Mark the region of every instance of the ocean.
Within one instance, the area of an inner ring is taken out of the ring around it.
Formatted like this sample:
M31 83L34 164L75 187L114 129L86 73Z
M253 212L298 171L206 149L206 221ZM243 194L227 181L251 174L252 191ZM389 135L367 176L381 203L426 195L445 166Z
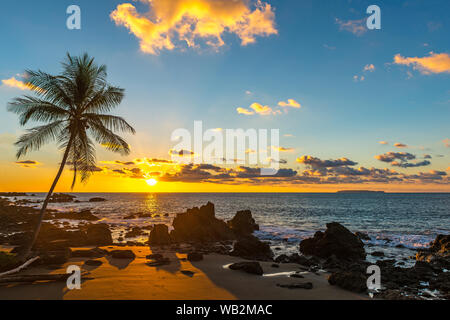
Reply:
M132 226L141 226L163 223L170 225L175 214L192 207L204 205L209 201L214 203L217 217L226 220L231 219L236 211L249 209L261 229L256 234L260 239L269 241L276 254L298 252L298 245L301 240L311 236L317 231L326 229L326 223L335 221L341 223L353 232L360 231L368 233L371 239L365 242L367 252L383 251L386 258L394 258L405 261L404 265L410 265L409 256L415 255L415 249L427 247L438 234L450 234L450 194L446 193L334 193L73 193L81 203L53 203L48 207L64 211L78 211L82 209L89 209L104 221L114 226L113 237L118 239L121 231ZM153 216L147 218L123 219L132 213L145 213ZM93 197L103 197L108 201L95 203L86 202ZM18 197L18 199L43 199L45 194L41 193L33 197ZM368 254L368 260L378 259Z

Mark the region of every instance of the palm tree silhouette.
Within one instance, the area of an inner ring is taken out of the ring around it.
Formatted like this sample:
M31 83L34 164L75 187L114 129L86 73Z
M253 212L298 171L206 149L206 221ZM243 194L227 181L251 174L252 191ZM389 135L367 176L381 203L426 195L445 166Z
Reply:
M122 117L106 114L119 105L124 97L124 89L109 85L106 80L107 74L105 65L98 66L93 59L86 54L76 57L67 54L66 60L62 63L63 69L62 73L56 76L40 71L26 71L25 76L26 85L34 92L36 96L26 95L12 100L8 105L8 110L19 115L20 125L25 126L30 120L47 123L30 129L14 144L19 148L16 155L18 159L31 151L39 150L42 145L51 141L56 141L59 149L63 151L63 157L59 169L41 208L38 222L35 228L32 240L22 253L23 258L29 256L38 236L47 205L66 164L72 166L73 173L72 190L79 176L82 183L86 182L96 168L96 158L94 141L111 151L126 155L130 152L129 146L126 141L114 132L136 132Z

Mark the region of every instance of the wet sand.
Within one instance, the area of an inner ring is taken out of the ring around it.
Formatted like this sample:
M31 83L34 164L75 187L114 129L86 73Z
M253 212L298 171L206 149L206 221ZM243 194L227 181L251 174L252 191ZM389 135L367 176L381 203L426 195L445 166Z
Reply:
M203 300L218 299L222 300L249 299L263 300L267 299L296 300L348 300L371 299L366 295L362 295L343 290L328 284L326 273L315 274L311 273L303 273L303 279L288 277L287 272L300 271L299 266L295 264L280 264L280 268L273 268L271 262L260 262L264 272L263 276L248 274L241 271L234 271L224 267L229 264L246 260L240 258L215 254L205 255L204 260L197 262L184 261L187 255L168 251L160 252L172 261L168 266L152 267L147 265L146 255L152 253L149 247L113 247L109 246L104 249L132 250L136 255L135 260L123 259L115 259L108 257L99 258L103 263L100 267L87 266L83 263L90 258L72 258L60 268L52 270L43 266L29 268L19 274L44 274L65 273L68 265L77 265L81 267L83 272L89 272L89 280L82 280L81 290L68 290L65 282L42 282L30 284L16 284L0 285L0 299L47 299L56 300L61 299L68 300L72 299L93 300L97 299L106 300L112 299L125 300ZM276 284L290 284L312 282L313 290L279 288ZM193 271L193 275L186 275L180 271Z

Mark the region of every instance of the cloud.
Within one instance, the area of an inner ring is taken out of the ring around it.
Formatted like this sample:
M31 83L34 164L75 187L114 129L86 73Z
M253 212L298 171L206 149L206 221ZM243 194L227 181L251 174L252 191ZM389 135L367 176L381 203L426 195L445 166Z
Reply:
M282 146L278 147L271 147L275 150L278 150L280 152L292 152L296 150L293 148L280 147Z
M35 168L36 165L38 165L42 164L37 161L31 160L25 160L23 161L18 161L14 163L17 164L21 166L21 167L30 168Z
M192 151L188 150L180 150L170 149L169 151L169 155L174 156L184 157L185 156L192 156L196 154Z
M288 99L287 102L281 101L277 104L281 107L288 107L299 108L301 107L300 103L299 103L293 99Z
M365 76L361 76L355 75L354 74L353 79L355 82L361 82L365 80Z
M378 143L382 145L387 145L390 144L386 141L379 141Z
M367 28L365 24L366 20L365 18L357 20L351 20L345 21L341 20L338 18L334 19L339 26L340 31L347 31L352 33L357 36L360 36L364 34L367 30Z
M13 88L17 88L21 90L32 90L33 87L32 86L27 84L22 81L18 80L14 77L11 77L11 78L3 80L2 79L2 84L5 86Z
M208 46L215 48L222 47L225 43L222 37L227 33L235 34L239 37L243 46L256 42L256 37L274 35L278 33L275 24L275 12L271 5L260 0L255 1L241 0L230 1L226 0L140 0L150 6L150 11L141 15L131 3L124 3L117 6L110 16L117 26L124 26L135 36L139 39L141 52L157 55L161 50L175 50L183 41L189 47L197 47L197 40L201 39Z
M405 161L412 160L416 159L416 156L410 153L404 152L389 152L380 155L376 155L375 158L376 159L383 162L391 163L395 161L396 160Z
M254 103L250 104L250 109L254 110L252 111L248 109L239 107L236 109L238 113L238 114L251 115L257 114L262 115L268 115L277 114L280 112L274 111L273 112L272 108L266 105L264 106L259 103Z
M424 161L413 163L404 162L400 161L394 161L390 164L393 166L395 166L403 168L409 168L416 167L427 166L431 164L431 162L427 160L424 160Z
M236 111L239 113L237 114L252 115L255 113L249 110L244 108L239 107L237 109L236 107Z
M371 72L375 71L375 66L372 64L368 64L364 67L363 71L367 71Z
M383 162L389 163L393 166L404 168L411 168L416 167L427 166L431 164L431 162L427 160L425 160L418 162L414 163L408 162L411 160L415 160L416 156L413 154L405 152L389 152L387 153L375 156L375 159L379 160Z
M418 70L423 74L430 75L428 74L446 73L450 73L450 55L446 53L436 53L430 52L430 55L425 57L403 57L399 54L394 56L394 64L410 66L412 65L414 69Z
M395 143L394 146L398 148L407 148L408 146L408 145L401 143Z
M357 164L357 163L346 158L342 158L334 160L322 160L312 156L306 155L301 157L296 160L299 164L300 163L311 166L313 168L323 168L336 167L349 165L352 166Z
M450 139L447 138L442 141L447 148L449 148L450 146Z

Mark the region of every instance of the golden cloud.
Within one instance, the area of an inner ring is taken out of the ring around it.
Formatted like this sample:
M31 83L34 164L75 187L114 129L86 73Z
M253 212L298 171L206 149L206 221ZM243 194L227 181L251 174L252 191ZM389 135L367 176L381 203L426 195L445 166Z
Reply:
M450 55L446 53L442 53L438 54L436 53L430 52L430 55L425 57L403 57L399 54L394 56L394 63L401 65L413 66L413 68L419 70L422 74L443 73L450 73Z
M284 107L288 107L299 108L301 107L300 103L293 99L288 99L287 102L281 101L278 104L279 106Z
M33 86L30 85L25 83L22 81L18 80L14 77L11 77L11 78L3 80L2 79L2 84L9 87L21 89L19 90L33 90Z
M190 47L197 47L196 41L201 38L207 45L215 48L222 47L225 43L222 37L226 33L236 34L241 40L242 46L255 42L257 36L266 36L277 34L277 30L275 26L275 14L271 5L260 0L251 2L246 0L140 0L150 6L150 12L143 14L139 13L131 3L122 3L109 15L116 25L125 27L139 39L141 52L157 55L161 50L174 50L183 41ZM254 3L252 11L251 3Z

